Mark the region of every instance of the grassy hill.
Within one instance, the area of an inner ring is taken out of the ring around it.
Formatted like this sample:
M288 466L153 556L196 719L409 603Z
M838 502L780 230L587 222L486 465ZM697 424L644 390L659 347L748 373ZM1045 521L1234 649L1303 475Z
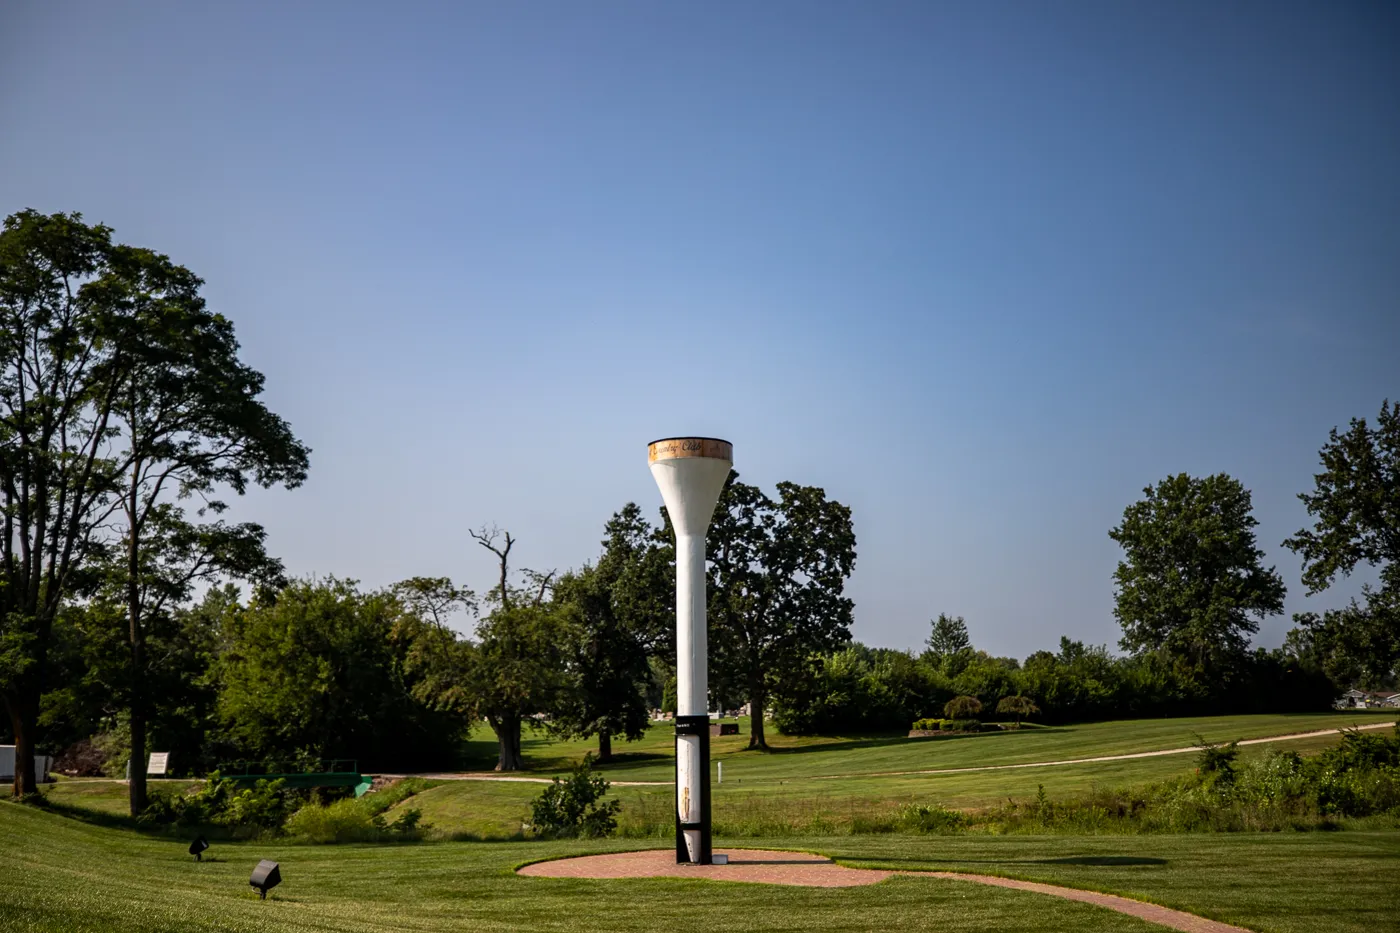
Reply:
M1135 785L1172 778L1194 767L1194 754L1023 768L1004 766L1191 747L1198 735L1214 741L1268 737L1391 721L1396 714L1352 711L1318 714L1210 717L1109 722L942 739L910 739L902 737L773 737L773 753L744 751L745 735L714 740L714 758L724 763L724 782L713 784L716 825L737 836L788 834L794 831L846 834L908 802L956 808L974 808L1034 798L1041 786L1052 800L1080 797L1097 788ZM541 785L527 782L449 781L398 805L422 810L424 820L440 831L486 838L507 838L517 834ZM657 723L640 742L622 744L618 762L601 769L611 781L658 781L658 786L614 786L614 794L623 801L622 830L633 835L665 835L669 830L673 769L671 725ZM125 785L112 782L65 781L44 790L55 803L115 814L126 812ZM592 745L534 734L526 738L527 777L537 781L570 768ZM1281 747L1309 754L1338 741L1336 736L1284 739L1241 749L1247 759ZM910 773L922 770L996 768L944 774ZM475 752L491 748L478 729Z
M1362 711L1324 714L1247 716L1122 721L944 739L805 737L774 737L774 753L743 751L746 735L713 740L715 759L724 762L724 783L712 785L716 824L746 833L776 832L779 826L829 824L834 832L849 832L852 824L912 801L966 809L1034 797L1042 785L1052 800L1080 796L1098 787L1118 787L1168 779L1195 767L1193 754L1040 767L941 774L895 773L932 769L982 768L1190 747L1198 735L1213 741L1256 738L1393 721L1395 716ZM485 836L508 836L516 833L540 785L531 783L465 781L444 783L400 805L421 809L425 820L439 828ZM614 786L614 792L623 802L623 831L636 832L666 824L672 800L671 726L660 723L639 742L626 745L618 763L601 769L611 781L663 781L663 786ZM536 736L527 741L528 778L557 773L581 757L589 745ZM1242 748L1243 757L1259 756L1274 748L1289 748L1307 754L1337 742L1336 736L1283 740Z

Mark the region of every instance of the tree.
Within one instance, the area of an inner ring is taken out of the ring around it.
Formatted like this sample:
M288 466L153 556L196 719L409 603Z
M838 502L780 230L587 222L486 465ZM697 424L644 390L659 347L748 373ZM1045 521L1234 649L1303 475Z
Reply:
M0 234L0 509L5 526L0 538L0 689L16 743L15 795L31 794L38 790L33 764L42 696L47 687L55 618L65 600L84 589L89 559L101 556L109 539L107 521L120 505L115 482L132 465L114 452L114 422L120 387L131 364L131 341L123 336L121 309L109 307L107 284L123 273L114 267L109 227L84 225L79 214L44 215L28 209L7 218Z
M971 651L971 644L966 624L962 616L953 617L941 612L936 620L931 621L931 633L926 641L929 659L937 668L951 675L955 675L962 666L958 663Z
M1294 644L1304 644L1321 657L1329 672L1348 681L1359 680L1373 686L1392 684L1400 668L1400 403L1393 404L1384 400L1374 429L1363 419L1353 419L1344 434L1333 428L1320 454L1323 471L1315 476L1314 491L1299 496L1315 521L1312 529L1302 529L1283 543L1304 559L1303 580L1310 596L1328 589L1339 575L1349 576L1359 564L1377 568L1381 586L1363 586L1364 606L1353 601L1348 608L1323 614L1304 613L1294 617L1299 624Z
M470 690L474 714L486 720L497 736L499 751L496 771L515 771L523 768L521 742L523 725L538 715L547 715L556 708L571 685L562 648L571 636L567 629L574 621L568 606L542 601L497 608L478 627L479 643L471 670Z
M944 706L944 716L950 719L959 720L973 719L981 714L983 707L981 702L974 696L960 695L946 702Z
M471 714L486 720L497 736L499 751L496 771L513 771L522 769L521 734L524 723L556 710L571 683L565 664L564 647L574 636L570 629L577 623L576 610L567 604L547 600L554 574L524 570L525 587L511 586L508 558L516 539L496 528L484 528L469 533L482 546L497 556L500 570L498 587L487 597L496 607L477 627L478 644L470 671Z
M1125 509L1121 524L1108 533L1126 551L1113 576L1117 585L1115 614L1123 629L1122 648L1136 652L1160 651L1188 662L1196 671L1218 686L1245 655L1249 636L1258 630L1258 620L1281 612L1286 587L1274 569L1261 566L1262 552L1256 545L1250 492L1226 473L1198 479L1182 473L1144 489L1145 498Z
M1001 698L996 707L997 714L1010 714L1014 716L1019 726L1023 718L1040 712L1039 707L1031 700L1024 696L1016 695Z
M81 592L97 561L117 550L125 557L134 754L144 759L144 637L140 573L144 537L150 516L174 495L204 497L203 510L221 511L223 505L209 495L219 486L243 492L248 482L298 484L306 471L307 452L258 399L263 377L239 362L231 323L206 309L197 277L154 251L113 244L108 227L84 225L79 215L24 213L8 218L0 242L0 411L0 473L7 530L0 552L7 576L0 599L6 703L18 736L16 790L31 791L34 714L44 687L53 620L62 601ZM132 806L144 805L143 771L135 769ZM108 520L124 518L119 530Z
M228 629L221 636L226 647L219 663L219 715L227 741L250 757L279 759L354 758L366 769L407 770L452 767L459 753L468 723L415 697L413 675L406 662L408 645L393 637L401 606L391 593L361 593L353 582L331 578L323 581L296 581L270 599L261 595L245 611L227 616Z
M828 498L822 488L779 482L776 502L731 474L719 501L708 537L710 651L713 669L745 686L751 706L750 748L765 749L764 712L770 693L786 689L792 680L803 676L809 656L835 650L850 641L853 602L842 593L855 561L855 539L849 507Z
M126 623L124 688L130 737L129 810L137 817L147 806L146 755L148 728L153 707L161 703L157 670L164 666L160 657L153 663L146 651L150 631L170 630L181 607L187 602L196 584L217 579L240 579L274 589L283 583L281 562L266 555L263 527L252 523L230 524L220 521L196 525L186 521L183 510L169 503L143 502L127 515L137 520L128 524L126 554L109 566L107 584L98 597L123 608Z
M645 689L651 679L650 654L667 639L672 615L669 560L656 541L656 534L635 504L629 503L606 523L602 555L596 564L562 577L555 586L555 599L576 607L578 624L571 629L575 637L568 650L575 683L556 713L553 726L563 733L580 737L596 736L599 744L598 761L607 762L612 756L611 739L618 734L633 742L644 734L648 721Z
M109 271L90 289L95 306L102 309L107 338L116 344L127 365L113 372L109 388L114 398L109 425L119 438L116 457L126 468L117 474L124 528L122 537L131 673L130 721L133 763L129 800L133 816L145 808L146 697L142 687L146 665L143 622L150 598L161 604L170 596L183 597L192 582L224 571L237 576L280 574L263 552L263 531L256 525L227 526L220 522L195 528L167 500L171 496L200 498L199 514L222 512L227 506L214 496L223 488L243 495L249 484L299 486L306 476L309 452L293 435L289 426L260 400L265 377L240 361L232 323L209 309L200 294L201 279L152 250L117 245L107 252Z
M416 617L439 628L447 628L450 618L460 611L473 616L479 611L475 593L468 588L456 586L450 578L416 576L394 584L391 590Z

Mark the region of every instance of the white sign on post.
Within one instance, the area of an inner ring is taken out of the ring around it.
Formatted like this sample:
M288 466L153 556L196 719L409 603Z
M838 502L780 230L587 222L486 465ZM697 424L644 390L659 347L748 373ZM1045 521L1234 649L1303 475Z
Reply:
M169 752L154 752L150 754L147 772L148 775L162 776L167 773Z

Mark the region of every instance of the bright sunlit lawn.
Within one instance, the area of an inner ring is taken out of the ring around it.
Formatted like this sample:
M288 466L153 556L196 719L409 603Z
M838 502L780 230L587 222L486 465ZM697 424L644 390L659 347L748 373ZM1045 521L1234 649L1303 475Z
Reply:
M516 865L543 857L638 847L639 842L449 842L390 845L309 846L280 841L215 844L202 864L185 854L186 841L97 826L5 801L0 815L0 931L38 933L147 933L182 931L553 931L701 929L738 931L861 930L984 933L994 930L1145 932L1163 929L1098 908L1039 895L942 880L901 876L871 887L823 890L677 880L596 881L524 878L512 873ZM854 866L995 873L1125 894L1272 933L1374 933L1396 929L1400 901L1394 879L1400 868L1400 833L1359 833L1126 837L861 837L743 841L745 845L818 851ZM261 903L246 882L261 857L278 860L285 882Z

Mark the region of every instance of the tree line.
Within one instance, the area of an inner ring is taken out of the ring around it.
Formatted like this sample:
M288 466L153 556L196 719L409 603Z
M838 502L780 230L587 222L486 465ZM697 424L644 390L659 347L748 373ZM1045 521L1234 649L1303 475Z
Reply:
M416 770L456 766L471 724L484 721L496 736L498 769L519 769L523 730L539 728L596 741L602 761L613 755L613 741L640 738L652 708L674 708L674 552L664 507L653 522L629 503L607 520L596 558L563 574L517 567L517 541L508 531L482 527L470 537L495 557L498 573L480 594L447 578L417 577L371 592L343 579L288 580L258 524L225 522L223 497L257 485L296 487L308 475L310 451L260 399L264 377L241 362L231 322L205 306L199 278L157 252L114 243L109 229L72 215L23 211L8 218L0 235L0 559L0 691L17 754L16 794L35 792L32 753L41 748L118 764L132 759L131 809L146 807L144 759L150 747L172 751L178 768L192 772L240 759L357 758L367 769ZM1375 428L1360 420L1328 440L1315 490L1301 497L1316 523L1286 542L1305 559L1304 581L1314 593L1361 566L1376 567L1380 582L1342 610L1301 615L1283 650L1250 650L1259 621L1281 611L1284 584L1257 547L1249 492L1234 478L1174 476L1146 489L1111 533L1125 551L1114 578L1124 657L1068 640L1019 662L974 650L962 619L940 616L924 654L860 647L850 639L854 605L844 591L857 555L851 511L817 487L779 482L772 495L730 474L707 539L712 707L752 706L751 748L766 748L765 710L788 732L901 729L962 694L993 708L1009 696L1035 703L1049 720L1324 705L1342 684L1392 685L1399 653L1400 407L1385 402Z

